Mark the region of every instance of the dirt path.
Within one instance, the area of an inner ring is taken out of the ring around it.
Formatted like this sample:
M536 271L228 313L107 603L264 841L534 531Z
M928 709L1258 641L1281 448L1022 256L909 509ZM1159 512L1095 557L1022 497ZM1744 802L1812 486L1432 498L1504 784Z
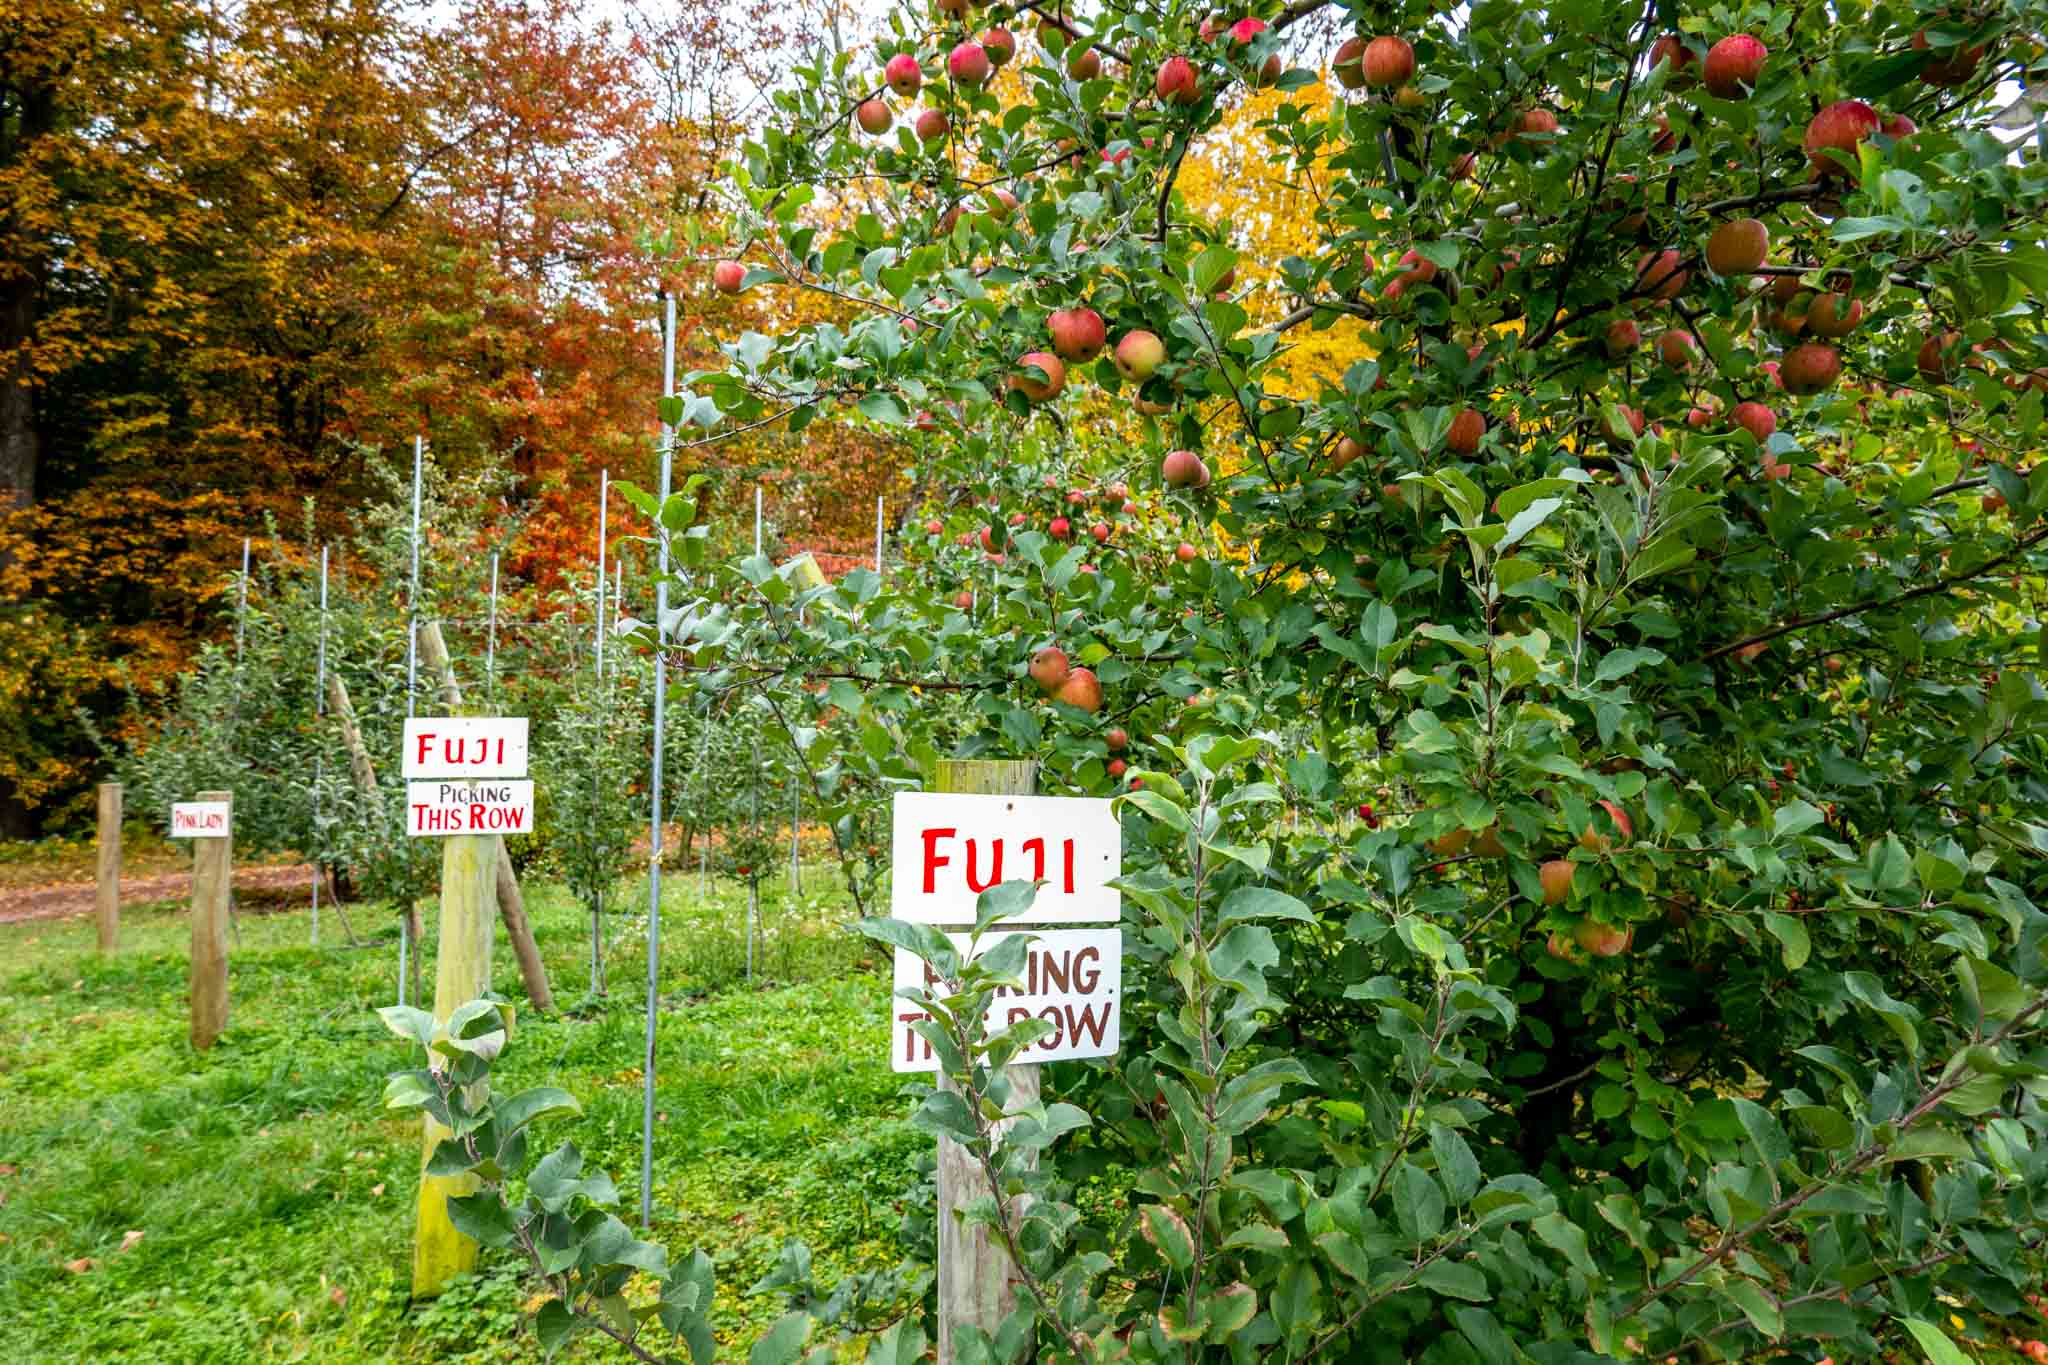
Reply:
M0 890L0 925L91 914L95 909L96 887L92 881ZM233 878L238 901L310 902L312 869L302 864L238 869ZM123 878L120 897L124 906L190 898L190 873Z

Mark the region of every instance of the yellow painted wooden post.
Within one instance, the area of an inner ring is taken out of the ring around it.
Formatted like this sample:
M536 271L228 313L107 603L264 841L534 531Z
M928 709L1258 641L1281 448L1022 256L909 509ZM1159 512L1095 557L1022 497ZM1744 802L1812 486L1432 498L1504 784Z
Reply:
M1017 1273L1005 1250L986 1226L966 1226L958 1216L965 1207L988 1192L986 1177L973 1155L960 1145L942 1137L938 1142L937 1188L939 1336L937 1354L938 1365L950 1365L954 1358L953 1333L959 1325L973 1325L992 1338L1017 1301ZM1035 791L1036 761L976 760L938 760L931 790L967 794L1030 795ZM1039 1097L1039 1065L1019 1062L1006 1069L1013 1088L1011 1106L1034 1104ZM950 1081L941 1076L941 1088L952 1088Z
M443 1026L457 1008L489 992L498 851L498 841L492 836L447 836L444 843L433 1016ZM472 1193L478 1184L473 1176L445 1177L425 1175L425 1162L449 1131L429 1116L425 1123L413 1269L413 1297L422 1298L437 1295L454 1275L473 1269L479 1252L476 1243L454 1229L445 1208L448 1196Z
M231 888L233 819L231 806L226 832L218 837L195 838L192 886L190 973L191 1010L190 1041L195 1050L208 1050L226 1027L229 1009L227 947L228 902ZM198 792L197 799L204 802L232 802L232 793L225 791Z
M96 927L98 950L104 953L112 953L118 949L122 846L123 788L117 781L98 784L97 795Z

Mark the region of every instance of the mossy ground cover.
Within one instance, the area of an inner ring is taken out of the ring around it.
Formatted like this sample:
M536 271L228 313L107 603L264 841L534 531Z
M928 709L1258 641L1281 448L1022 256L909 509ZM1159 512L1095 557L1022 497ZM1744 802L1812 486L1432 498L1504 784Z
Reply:
M407 1303L419 1129L385 1115L379 1100L385 1074L412 1061L373 1013L396 998L395 920L360 906L350 916L374 947L342 946L333 914L322 914L327 945L310 948L306 912L242 914L231 950L232 1019L225 1037L204 1056L188 1048L185 907L162 905L124 911L122 952L108 960L93 952L90 918L0 925L0 1167L0 1325L7 1361L538 1360L520 1317L531 1291L521 1266L495 1259L432 1305ZM745 889L721 882L706 899L692 875L665 880L655 1163L656 1237L677 1252L700 1245L718 1261L720 1339L746 1342L782 1305L744 1295L797 1234L813 1245L822 1274L893 1264L904 1254L897 1232L929 1141L913 1132L885 1055L888 988L880 956L850 931L851 910L834 894L767 895L755 983L745 982ZM498 1072L506 1092L545 1082L568 1088L585 1110L540 1132L547 1145L569 1137L618 1180L626 1218L638 1213L645 884L624 888L610 926L609 997L589 997L588 918L556 888L532 884L528 901L561 1009L545 1017L527 1009ZM517 973L500 933L494 979L501 993L519 1000ZM822 867L806 877L814 894L830 880Z

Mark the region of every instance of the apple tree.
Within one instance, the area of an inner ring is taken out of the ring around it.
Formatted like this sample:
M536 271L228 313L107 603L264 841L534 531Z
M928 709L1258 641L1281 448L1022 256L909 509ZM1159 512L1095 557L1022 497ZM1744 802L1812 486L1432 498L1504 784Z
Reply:
M943 0L892 8L875 43L800 66L730 173L738 250L704 275L720 291L799 291L833 301L832 320L740 335L664 409L686 442L848 410L916 445L923 505L906 521L909 567L805 588L760 558L694 581L671 651L685 689L748 696L795 747L847 851L861 812L939 753L1038 757L1043 791L1121 795L1129 970L1123 1055L1049 1075L1050 1105L1004 1143L985 1124L1024 1037L939 1030L973 1103L934 1093L919 1119L978 1148L992 1177L1038 1196L1025 1210L981 1209L1022 1261L1019 1315L980 1350L999 1356L1564 1362L1613 1357L1959 1358L1953 1339L2004 1341L2043 1276L2048 995L2048 699L2040 684L2048 477L2036 453L2048 380L2048 190L2030 89L2044 74L2041 3L1648 5L1591 0L1256 5L1219 13L1177 2L981 9ZM1192 212L1176 180L1248 101L1270 175L1316 200L1314 251L1268 252L1265 223ZM1318 374L1300 339L1341 328L1371 357Z

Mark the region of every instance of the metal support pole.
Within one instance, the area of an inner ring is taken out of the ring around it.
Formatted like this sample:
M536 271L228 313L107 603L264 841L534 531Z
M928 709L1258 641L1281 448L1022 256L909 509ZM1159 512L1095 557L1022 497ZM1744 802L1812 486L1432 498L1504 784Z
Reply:
M649 884L650 888L647 953L647 982L643 1071L643 1122L640 1192L641 1229L651 1226L652 1198L652 1135L655 1112L656 1038L659 979L663 766L664 759L668 574L671 560L666 528L658 528L660 543L656 595L657 648L654 665ZM666 297L663 333L663 397L673 396L675 385L675 301L673 295ZM661 426L660 495L664 505L671 491L675 431L665 420Z
M608 469L601 472L599 544L595 572L594 653L595 677L602 679L604 672L606 574L603 566L607 551L608 513Z
M757 483L755 502L754 549L757 556L762 553L763 545L763 489Z
M497 634L499 593L499 554L494 552L491 558L491 584L490 588L486 667L487 677L487 697L494 712L496 706L495 683L495 655Z
M875 539L875 569L878 577L883 571L885 497L878 494L876 502Z
M422 500L424 436L415 435L412 493L412 515L410 533L410 572L408 594L408 633L406 715L411 719L415 714L419 624L418 617L418 599L420 575L420 533ZM400 915L400 964L398 1003L402 1006L409 1004L408 977L409 956L414 946L410 941L411 912L409 908Z
M322 875L320 824L320 797L324 776L324 746L316 746L316 772L311 806L314 849L310 937L312 947L319 947L319 918ZM318 642L316 660L315 713L316 723L325 715L325 687L330 548L323 545L320 575Z
M251 541L246 536L243 543L236 615L236 667L240 668L243 656L251 553Z

